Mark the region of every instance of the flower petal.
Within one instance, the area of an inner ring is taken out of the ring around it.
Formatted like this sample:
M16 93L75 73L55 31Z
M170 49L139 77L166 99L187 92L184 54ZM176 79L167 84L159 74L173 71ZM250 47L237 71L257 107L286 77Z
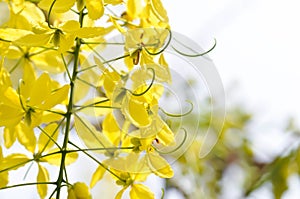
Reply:
M104 134L96 130L96 128L87 120L76 115L75 118L75 125L76 131L78 135L82 140L87 147L90 148L110 148L115 146L108 140Z
M95 20L100 18L104 13L104 7L103 0L86 0L86 6L88 11L88 15L91 19Z
M162 178L169 178L173 177L174 173L171 167L168 162L157 153L155 152L148 152L147 155L148 165L152 172L158 176Z
M6 157L1 160L0 169L0 171L8 170L16 170L21 167L23 166L31 160L25 155L23 154L14 153L16 154L12 154Z
M48 182L49 180L49 175L48 171L44 167L39 164L38 166L39 170L38 168L37 182ZM48 186L47 184L38 184L37 187L38 193L41 199L44 199L45 198L47 194Z
M141 199L139 198L148 199L154 199L154 195L149 188L142 184L133 184L132 186L129 195L130 193L130 199Z
M75 0L56 0L56 1L53 6L52 11L56 12L61 13L69 11L74 4L75 4ZM53 2L53 0L41 0L38 4L39 7L43 9L48 11L49 10L51 5Z
M95 172L94 172L91 180L90 185L91 188L95 186L96 183L102 179L106 171L106 169L102 166L98 166L98 167Z
M33 153L34 153L36 145L36 139L33 128L30 127L23 122L21 122L15 129L18 140L27 150Z
M54 123L53 123L46 126L41 133L39 137L38 144L38 151L39 153L44 151L48 151L54 144L54 142L52 140L56 141L58 137L59 133L58 128L58 124ZM48 138L51 137L52 139Z
M104 120L102 124L103 132L109 139L113 144L117 146L119 144L121 136L121 131L115 118L112 113L108 113Z

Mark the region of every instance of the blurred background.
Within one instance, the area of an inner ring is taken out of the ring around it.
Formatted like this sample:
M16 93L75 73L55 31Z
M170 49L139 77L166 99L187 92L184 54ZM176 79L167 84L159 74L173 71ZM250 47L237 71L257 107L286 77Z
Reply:
M221 139L210 155L205 158L194 161L197 156L185 155L179 167L186 179L181 181L179 176L177 182L170 180L170 187L175 193L166 198L173 198L175 194L180 198L254 198L268 199L275 198L295 199L300 197L299 166L299 160L295 157L298 153L299 137L298 127L300 114L299 105L300 62L298 54L300 42L300 29L298 25L300 2L295 0L282 1L278 0L212 0L208 1L200 0L170 1L164 0L163 2L168 11L171 26L173 30L185 35L196 42L204 49L209 49L213 44L213 39L217 38L217 47L209 55L218 70L225 88L227 116ZM184 184L188 184L188 188L184 188ZM190 165L188 169L185 165ZM193 195L193 191L198 193Z

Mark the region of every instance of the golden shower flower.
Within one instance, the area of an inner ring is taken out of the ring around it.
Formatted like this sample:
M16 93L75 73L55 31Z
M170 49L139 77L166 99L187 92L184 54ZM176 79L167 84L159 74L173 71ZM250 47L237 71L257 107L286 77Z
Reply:
M89 189L87 185L85 183L81 182L76 182L75 184L71 186L68 190L68 195L67 199L91 199L92 197L89 191Z

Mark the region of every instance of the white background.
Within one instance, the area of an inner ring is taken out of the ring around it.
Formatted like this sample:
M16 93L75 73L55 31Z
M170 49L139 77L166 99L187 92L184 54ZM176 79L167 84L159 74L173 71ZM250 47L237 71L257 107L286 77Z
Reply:
M287 133L282 133L290 117L294 117L296 122L299 123L300 111L299 105L300 97L299 91L300 79L300 58L299 54L300 42L300 1L294 0L188 0L181 1L171 0L163 0L164 5L167 9L172 29L187 36L198 43L205 49L209 49L213 43L213 38L217 38L217 46L209 55L216 65L226 90L226 101L227 105L239 103L253 114L254 118L251 128L255 152L259 158L269 160L273 155L285 153L287 145L294 145L298 143ZM299 189L300 185L298 177L290 180L291 188L283 197L287 199L295 199L300 197ZM273 197L268 193L268 188L264 188L254 195L254 198L268 199ZM224 198L236 198L234 188L230 193L225 193Z

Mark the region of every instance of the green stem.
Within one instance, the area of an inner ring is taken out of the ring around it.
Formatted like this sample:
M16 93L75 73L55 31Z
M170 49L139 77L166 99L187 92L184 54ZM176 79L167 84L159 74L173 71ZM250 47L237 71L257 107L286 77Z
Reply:
M67 147L69 139L69 136L71 124L71 119L73 111L73 107L74 89L74 83L77 77L78 72L79 60L79 54L81 45L81 41L80 38L76 38L76 44L74 52L74 62L72 75L70 83L70 87L69 102L67 107L66 120L65 132L63 144L61 152L62 156L61 157L61 162L59 171L59 175L56 183L57 187L56 199L59 199L61 190L62 184L64 181L64 174L65 164L67 152ZM83 21L84 16L82 11L81 10L79 17L79 22L81 27L82 27Z
M53 182L34 182L30 183L18 184L9 186L1 187L0 190L13 188L17 187L26 186L32 185L47 184L47 185L51 184L55 185L57 183Z

